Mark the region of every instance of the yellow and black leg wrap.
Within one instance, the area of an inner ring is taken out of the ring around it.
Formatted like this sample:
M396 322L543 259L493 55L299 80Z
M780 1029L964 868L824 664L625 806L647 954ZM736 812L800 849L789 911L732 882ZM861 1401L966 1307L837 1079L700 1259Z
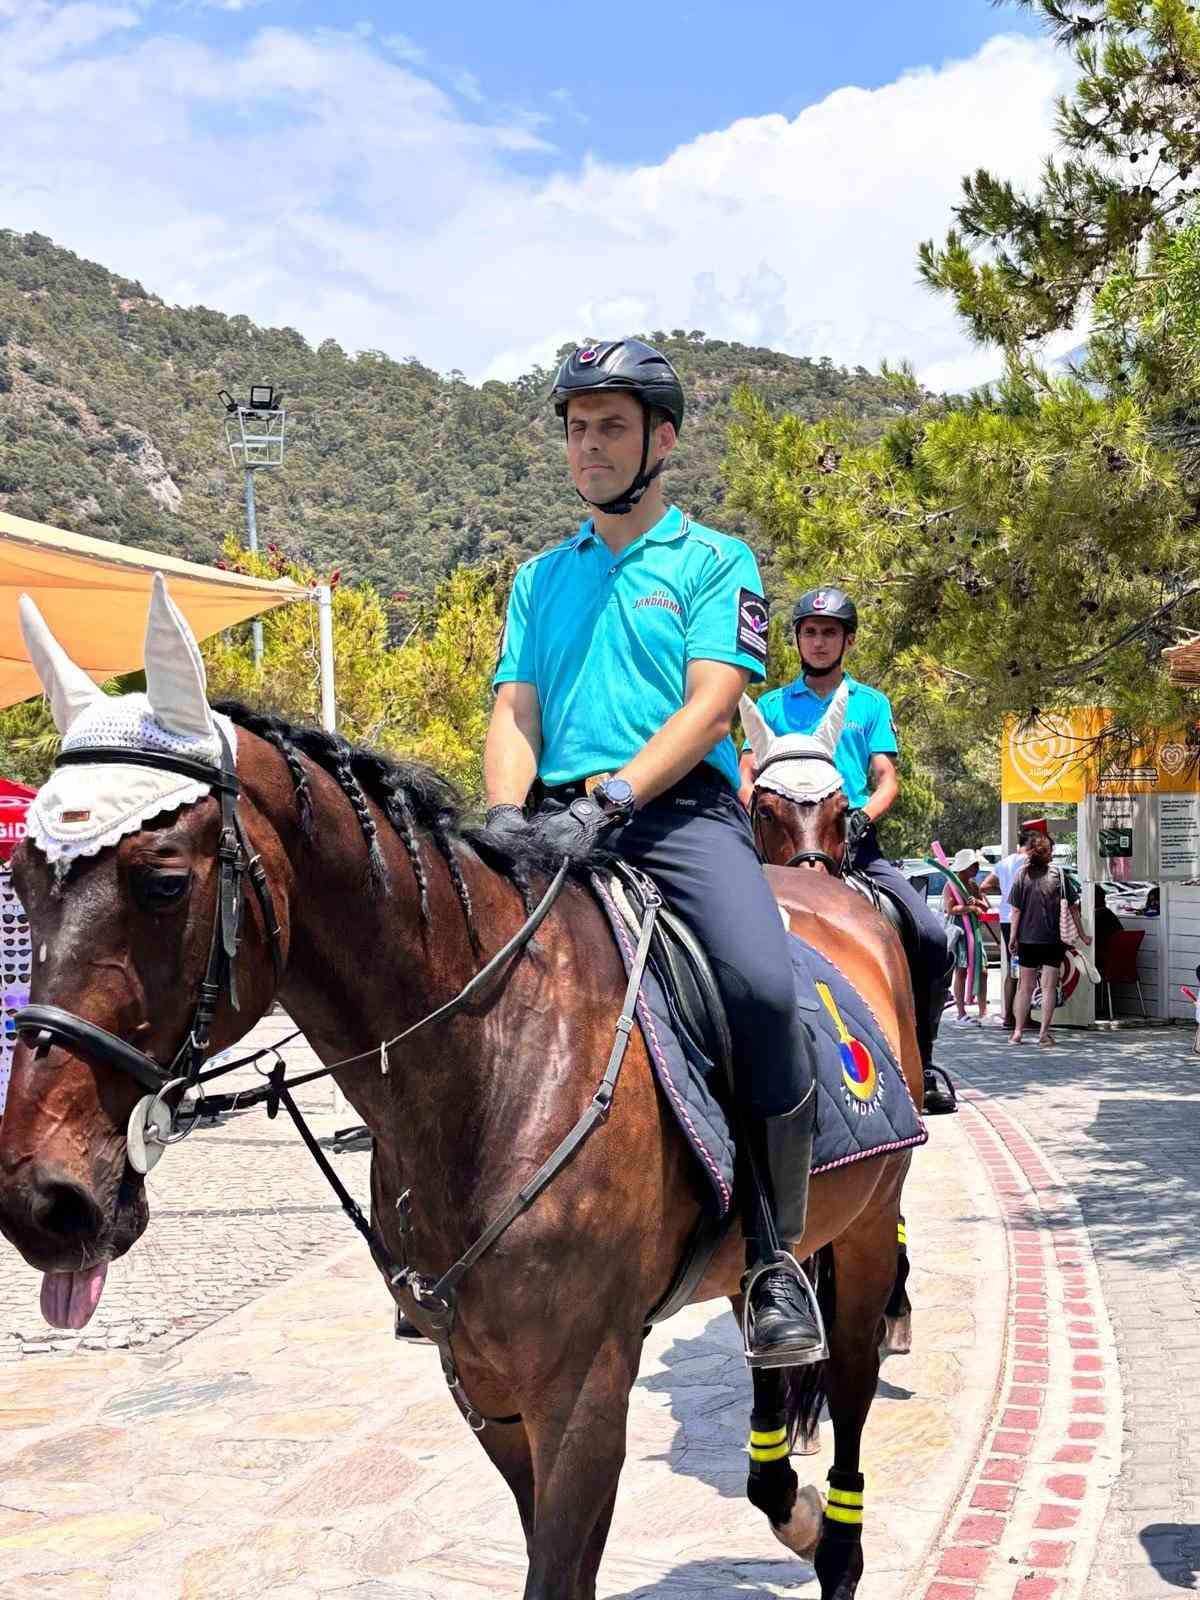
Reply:
M845 1542L861 1542L864 1511L864 1479L861 1473L831 1468L828 1477L829 1487L822 1534L822 1538Z
M790 1443L786 1412L761 1412L756 1410L752 1412L748 1451L750 1461L746 1492L750 1502L776 1526L786 1525L791 1517L797 1498L797 1477L789 1461ZM755 1374L756 1385L775 1374Z
M749 1438L749 1454L752 1464L763 1466L787 1459L790 1449L787 1426L783 1418L771 1418L760 1424L759 1419L753 1416Z

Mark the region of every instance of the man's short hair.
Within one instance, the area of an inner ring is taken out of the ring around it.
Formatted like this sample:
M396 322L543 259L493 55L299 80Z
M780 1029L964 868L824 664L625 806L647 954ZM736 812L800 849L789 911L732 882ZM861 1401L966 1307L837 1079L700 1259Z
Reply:
M1025 848L1035 837L1046 836L1044 830L1040 828L1023 828L1019 830L1018 841L1018 848Z
M664 423L673 422L671 415L664 409L656 406L648 407L650 427L652 431Z

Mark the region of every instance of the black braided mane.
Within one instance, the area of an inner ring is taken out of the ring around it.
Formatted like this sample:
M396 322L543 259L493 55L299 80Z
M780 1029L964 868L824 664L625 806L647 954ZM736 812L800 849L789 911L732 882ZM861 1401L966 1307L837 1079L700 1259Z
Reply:
M452 784L424 764L395 759L350 743L337 734L293 723L234 701L219 701L213 706L237 725L264 739L282 754L294 784L303 835L312 838L312 805L302 755L331 775L351 803L368 849L368 887L374 895L388 892L388 876L368 798L382 810L405 846L417 883L422 921L429 922L429 882L419 850L419 832L427 832L445 863L463 911L473 944L479 949L471 898L455 848L464 843L517 886L528 909L534 901L530 873L551 870L555 862L545 859L531 842L515 848L490 836L482 827L465 823L466 801Z

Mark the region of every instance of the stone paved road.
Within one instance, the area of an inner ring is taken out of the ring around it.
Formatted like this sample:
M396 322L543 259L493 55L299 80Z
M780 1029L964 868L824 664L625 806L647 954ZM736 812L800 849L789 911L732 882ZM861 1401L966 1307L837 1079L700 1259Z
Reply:
M1074 1035L1061 1029L1055 1050L1007 1046L1002 1032L957 1030L939 1049L940 1059L1016 1114L1058 1166L1077 1198L1089 1231L1120 1356L1125 1408L1122 1468L1093 1573L1090 1600L1159 1600L1200 1585L1200 1059L1191 1054L1191 1028Z
M57 1332L44 1324L38 1306L40 1280L7 1245L0 1249L0 1363L49 1352L147 1345L166 1349L354 1238L350 1225L284 1113L272 1123L258 1107L202 1128L167 1153L148 1179L153 1224L134 1250L111 1268L98 1312L83 1333ZM352 1110L334 1114L331 1085L323 1080L298 1091L298 1102L321 1139L355 1122ZM337 1170L361 1204L366 1198L369 1156L362 1151L336 1156ZM293 1026L281 1013L263 1020L237 1053L281 1041ZM319 1064L302 1039L281 1049L291 1071L303 1071ZM227 1081L231 1089L254 1087L262 1080L245 1067Z

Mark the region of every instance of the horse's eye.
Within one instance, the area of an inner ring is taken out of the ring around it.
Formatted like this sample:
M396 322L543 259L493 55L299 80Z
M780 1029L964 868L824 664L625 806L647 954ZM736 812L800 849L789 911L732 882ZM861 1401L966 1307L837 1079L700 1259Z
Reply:
M145 871L134 874L133 885L135 897L144 908L152 911L170 908L183 898L191 882L191 874L186 871Z

